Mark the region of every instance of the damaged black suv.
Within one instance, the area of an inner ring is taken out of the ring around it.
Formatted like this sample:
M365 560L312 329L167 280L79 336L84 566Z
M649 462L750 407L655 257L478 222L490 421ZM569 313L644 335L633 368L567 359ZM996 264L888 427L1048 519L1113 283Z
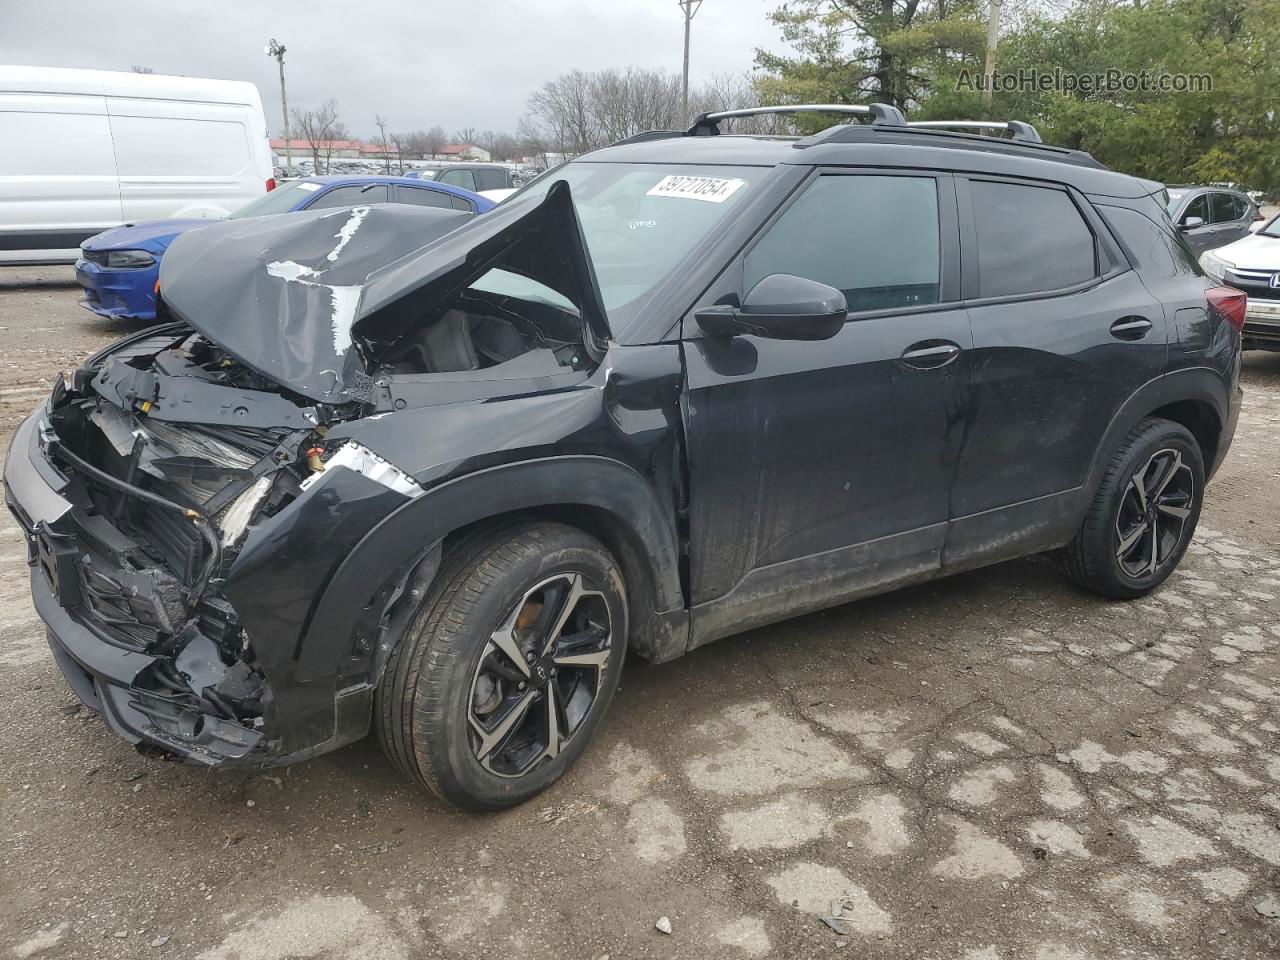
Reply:
M304 759L376 733L406 776L456 805L489 810L527 799L564 773L602 720L629 649L656 663L750 627L1008 558L1052 550L1073 580L1109 598L1137 598L1163 582L1181 558L1197 522L1205 484L1226 453L1236 424L1242 294L1207 282L1165 215L1161 185L1108 171L1085 154L1044 145L1026 124L1008 123L1010 138L911 126L893 108L873 106L870 124L842 124L805 139L720 135L721 114L702 118L688 133L651 134L579 157L485 215L385 205L216 224L181 236L165 257L160 283L165 323L124 339L85 361L16 431L5 470L6 500L29 536L32 594L58 664L78 696L129 741L205 764L280 764Z

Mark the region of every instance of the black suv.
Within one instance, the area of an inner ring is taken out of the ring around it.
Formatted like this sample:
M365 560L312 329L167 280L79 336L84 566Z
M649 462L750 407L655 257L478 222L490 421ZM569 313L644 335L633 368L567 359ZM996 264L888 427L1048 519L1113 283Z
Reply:
M1193 536L1206 482L1226 454L1236 424L1243 295L1205 280L1164 211L1161 185L1108 171L1085 154L1044 145L1026 124L1008 123L1012 138L910 126L895 109L873 106L870 124L842 124L805 139L720 135L721 114L704 117L687 133L652 133L578 158L487 214L386 205L218 223L177 239L160 274L164 324L124 339L87 360L16 432L5 470L8 503L29 536L32 592L57 662L80 698L128 740L206 764L277 764L313 757L375 731L406 776L454 804L485 810L516 803L547 787L579 756L611 702L628 649L655 663L751 627L1013 557L1052 550L1072 580L1108 598L1142 597L1169 576Z

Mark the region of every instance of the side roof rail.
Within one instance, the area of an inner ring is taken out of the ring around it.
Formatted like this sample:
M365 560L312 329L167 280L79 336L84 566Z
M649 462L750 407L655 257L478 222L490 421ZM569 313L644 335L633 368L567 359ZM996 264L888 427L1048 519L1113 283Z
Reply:
M903 114L894 106L881 103L874 103L870 105L830 104L811 104L774 106L747 108L704 113L696 117L685 135L690 136L714 136L720 134L719 121L730 118L778 114L821 113L870 116L873 126L906 127L907 123Z
M911 121L906 125L913 128L979 130L1007 130L1011 135L1011 140L1030 143L1043 143L1042 139L1035 127L1028 123L1016 120L1004 121L936 120L932 121Z

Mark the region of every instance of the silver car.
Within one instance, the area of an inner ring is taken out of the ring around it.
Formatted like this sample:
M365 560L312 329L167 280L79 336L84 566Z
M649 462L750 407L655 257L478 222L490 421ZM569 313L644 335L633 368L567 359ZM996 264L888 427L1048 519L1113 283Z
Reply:
M1168 185L1167 190L1167 208L1170 216L1196 255L1236 241L1248 235L1250 226L1256 221L1264 219L1255 203L1246 195L1238 190L1214 186Z

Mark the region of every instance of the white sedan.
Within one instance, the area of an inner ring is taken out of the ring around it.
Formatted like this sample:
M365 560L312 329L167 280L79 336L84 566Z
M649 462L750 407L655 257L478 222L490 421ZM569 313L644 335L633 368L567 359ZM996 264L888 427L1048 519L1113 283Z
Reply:
M1253 231L1250 235L1225 246L1205 252L1200 259L1201 268L1215 280L1243 291L1249 296L1243 335L1245 349L1280 350L1280 215L1276 215Z

